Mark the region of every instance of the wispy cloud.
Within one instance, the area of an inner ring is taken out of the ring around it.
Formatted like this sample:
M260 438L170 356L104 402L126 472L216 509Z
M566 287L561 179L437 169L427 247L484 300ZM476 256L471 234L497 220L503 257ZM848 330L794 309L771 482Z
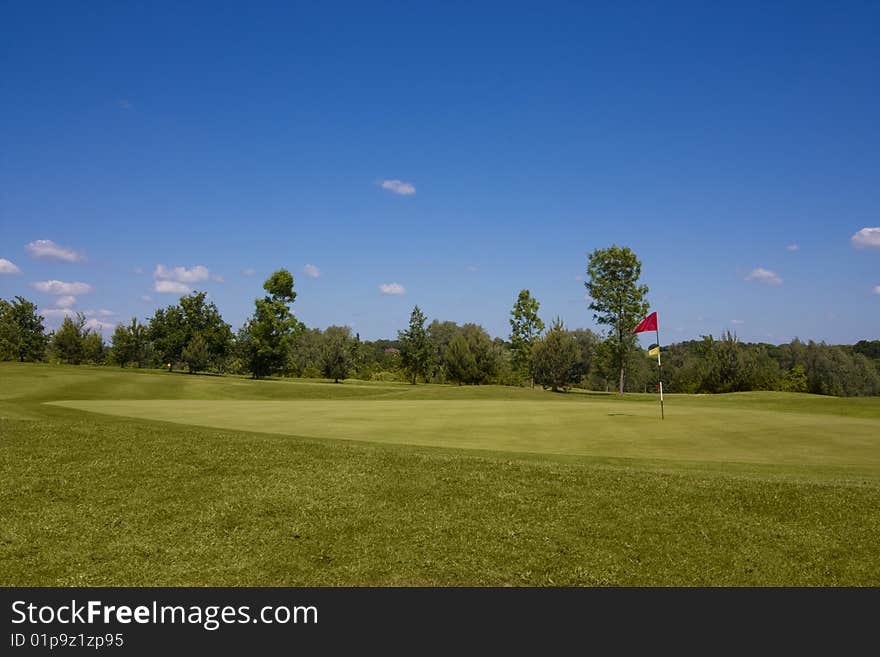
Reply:
M153 290L158 293L188 294L193 291L190 286L183 282L168 280L155 280Z
M10 261L4 258L0 258L0 274L17 274L21 272L20 268Z
M240 270L241 275L247 277L251 277L255 275L255 269L251 268L245 268Z
M759 267L752 270L745 278L746 281L755 281L771 285L780 285L784 280L772 271Z
M107 330L115 328L115 323L110 323L104 322L94 318L89 318L85 324L85 328L92 330L99 331Z
M117 103L120 108L124 110L130 110L133 106L130 100L126 99L118 99Z
M741 325L745 323L744 320L737 319L734 319L730 320L730 323L734 325Z
M42 309L38 312L43 316L49 318L66 317L68 316L73 317L77 314L75 311L69 308L49 308L47 309Z
M320 269L316 266L312 264L306 264L303 269L305 275L310 278L316 279L320 277L321 273Z
M91 310L84 310L83 313L88 316L97 316L104 317L113 316L117 313L107 309L99 309L95 310L93 309Z
M386 295L404 295L406 291L404 287L398 283L387 283L385 284L380 284L379 287L381 294Z
M209 269L202 265L197 265L189 269L180 266L172 268L166 268L163 264L158 264L153 274L154 279L159 280L169 280L187 283L191 283L205 281L210 279L215 281L222 282L222 277L211 273Z
M67 295L56 298L56 305L61 308L69 308L73 306L76 302L76 297L71 295Z
M800 248L798 244L796 243L791 243L793 244L789 244L786 248L789 252L795 252L799 250Z
M57 280L48 280L35 282L31 284L36 290L49 294L61 296L76 296L88 293L92 291L92 286L86 283L80 282L64 282Z
M880 227L864 227L853 235L851 238L852 245L856 248L880 248Z
M475 272L479 271L479 267L475 265L469 265L465 267L468 272Z
M582 275L576 275L575 278L575 280L580 282L584 281L584 276Z
M384 189L399 195L413 195L416 193L416 189L413 184L396 179L392 179L388 180L383 180L379 185Z
M878 295L880 295L880 285L878 285L873 288L873 294Z
M141 300L147 303L151 303L153 300L153 298L151 296L147 295L142 295L141 298Z
M51 259L67 262L76 262L85 260L85 255L70 248L59 245L51 240L36 240L25 245L25 250L33 257Z

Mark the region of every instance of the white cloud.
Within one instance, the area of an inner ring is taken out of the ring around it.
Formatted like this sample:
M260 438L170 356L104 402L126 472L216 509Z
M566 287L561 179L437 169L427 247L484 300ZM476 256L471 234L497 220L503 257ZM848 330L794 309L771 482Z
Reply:
M873 294L880 295L880 285L878 285L873 288Z
M784 281L775 272L759 267L752 270L745 278L746 281L756 281L767 284L774 285L779 285Z
M380 284L379 287L381 294L386 295L401 295L405 294L405 288L398 283L387 283L385 284Z
M56 280L33 282L31 286L40 291L49 294L61 296L76 296L88 293L92 291L91 285L81 282L64 282Z
M145 302L150 303L154 300L153 299L151 296L147 295L142 295L141 298L141 300Z
M166 268L163 264L158 264L153 274L154 278L158 280L169 280L187 283L199 282L207 280L211 278L217 279L218 277L212 276L208 268L202 265L198 265L189 269L182 267Z
M93 330L107 330L115 328L115 323L106 323L94 318L92 318L87 320L85 324L85 328Z
M76 302L76 297L71 295L67 295L56 298L56 305L61 308L69 308L73 306Z
M211 273L209 269L202 265L197 265L191 268L180 267L168 268L158 263L153 273L154 281L153 291L161 293L187 294L193 291L189 284L209 280L224 282L222 277Z
M851 237L851 241L854 247L859 248L880 248L880 227L865 227L858 231Z
M240 273L244 276L249 277L253 276L255 273L255 269L251 268L243 268Z
M797 243L793 243L791 244L790 244L786 247L788 251L793 252L794 252L798 251L800 247Z
M74 250L57 244L51 240L36 240L29 243L25 246L25 250L32 256L36 258L46 258L70 262L74 262L81 261L85 259L84 255Z
M734 325L741 325L745 323L744 320L734 319L733 319L729 321L731 322L730 323Z
M144 272L143 268L139 267L136 267L133 269L134 273L139 275L144 273Z
M39 313L45 317L65 317L69 316L72 317L76 315L76 312L68 308L49 308L40 310Z
M310 264L306 264L303 270L304 274L310 278L316 279L320 277L321 273L319 268L317 266Z
M0 258L0 274L17 274L21 272L20 268L18 267L12 262L4 258Z
M155 280L153 290L158 293L189 294L192 290L192 288L186 284L178 281L166 280Z
M478 266L474 265L468 265L465 269L469 272L476 272L479 270Z
M413 195L417 192L415 186L411 183L407 183L396 179L391 180L385 180L380 183L382 188L399 195Z
M116 313L110 310L106 309L99 309L95 310L86 310L82 312L87 316L91 316L95 315L104 317L111 316L115 315Z

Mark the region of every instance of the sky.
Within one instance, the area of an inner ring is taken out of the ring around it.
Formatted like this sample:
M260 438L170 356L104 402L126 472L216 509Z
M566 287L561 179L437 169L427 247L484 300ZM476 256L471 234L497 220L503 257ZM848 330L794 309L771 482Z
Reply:
M82 311L108 338L115 323L147 318L191 289L206 291L235 330L248 317L269 273L285 266L295 277L294 313L309 326L348 325L364 339L394 338L417 303L430 319L480 323L494 336L508 336L510 310L523 287L537 297L545 323L558 316L570 327L596 328L583 282L588 253L615 243L637 253L664 344L732 330L743 340L782 343L795 337L841 343L880 338L880 77L880 3L815 3L517 3L222 3L204 3L0 3L0 298L22 295L37 303L51 330L67 313Z

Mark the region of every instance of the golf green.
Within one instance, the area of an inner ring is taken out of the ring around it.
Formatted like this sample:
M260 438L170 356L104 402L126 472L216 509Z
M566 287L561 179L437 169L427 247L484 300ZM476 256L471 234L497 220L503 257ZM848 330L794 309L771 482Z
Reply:
M605 401L600 398L565 404L548 401L458 400L199 400L74 400L50 402L57 406L103 414L224 429L310 437L512 452L718 462L797 465L880 466L880 423L878 419L754 409L747 407L684 404L671 408L665 421L658 418L656 406L642 402Z

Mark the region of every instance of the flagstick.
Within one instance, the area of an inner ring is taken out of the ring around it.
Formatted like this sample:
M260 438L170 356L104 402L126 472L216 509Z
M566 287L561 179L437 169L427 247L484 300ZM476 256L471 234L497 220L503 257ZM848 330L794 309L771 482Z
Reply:
M656 329L657 347L658 351L657 355L658 363L658 373L660 397L661 419L665 419L663 394L662 371L660 351L659 322Z

